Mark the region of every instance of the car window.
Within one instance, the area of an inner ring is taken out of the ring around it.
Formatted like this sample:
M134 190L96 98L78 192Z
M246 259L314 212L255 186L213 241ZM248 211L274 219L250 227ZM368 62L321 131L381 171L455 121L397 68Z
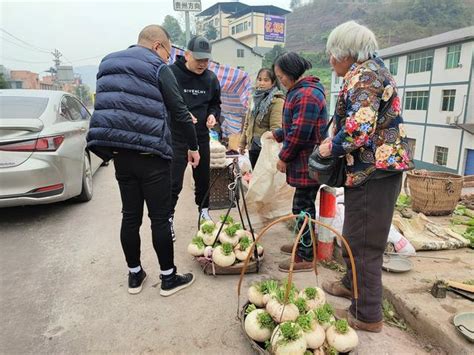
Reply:
M91 116L89 112L85 106L78 100L76 100L76 101L80 107L80 110L82 119L87 120L89 120Z
M38 97L16 96L0 96L0 118L17 119L21 119L38 118L42 115L46 108L48 103L49 98Z
M67 103L67 99L66 96L64 96L61 101L61 112L65 118L69 120L73 120L71 113L71 111Z
M67 105L70 111L71 116L73 121L77 121L82 120L81 107L80 103L72 97L70 96L66 96Z

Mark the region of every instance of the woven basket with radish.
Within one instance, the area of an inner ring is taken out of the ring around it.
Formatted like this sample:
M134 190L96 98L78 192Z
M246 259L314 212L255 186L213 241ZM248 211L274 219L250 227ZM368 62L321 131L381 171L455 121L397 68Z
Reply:
M307 224L313 222L333 231L346 247L352 264L352 276L355 280L355 267L352 253L347 243L342 236L330 227L306 217L295 239L288 278L282 281L270 279L252 284L247 291L248 301L240 308L240 295L246 267L250 258L245 259L238 286L238 315L241 321L243 331L254 349L261 354L275 354L279 355L288 354L300 355L311 354L329 354L350 353L358 346L358 334L348 324L346 320L335 320L333 313L333 308L327 303L324 291L316 284L307 285L299 290L292 281L294 261L298 242ZM275 224L298 216L291 215L277 220L262 230L256 242ZM309 228L313 242L313 251L316 256L317 242L312 228ZM357 301L357 282L354 282L354 297ZM314 272L317 277L316 262L313 262Z
M249 258L249 263L246 272L254 272L258 271L259 265L263 258L263 248L259 243L255 249L254 246L256 235L250 231L243 229L241 224L234 221L232 217L228 216L221 216L221 221L217 223L210 221L204 221L201 225L196 235L188 246L188 252L199 262L202 267L204 272L208 274L240 274L243 266L243 261Z

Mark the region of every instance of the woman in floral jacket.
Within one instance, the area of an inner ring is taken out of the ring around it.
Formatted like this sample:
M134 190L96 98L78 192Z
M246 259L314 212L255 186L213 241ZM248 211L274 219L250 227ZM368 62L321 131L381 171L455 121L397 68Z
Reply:
M315 218L315 200L320 184L309 177L308 164L308 159L315 145L320 144L325 138L325 127L327 123L327 113L324 89L318 78L311 76L303 76L306 70L311 69L311 64L296 53L289 52L277 58L274 64L275 73L281 84L288 90L283 110L283 121L282 128L273 131L273 138L282 143L277 169L281 172L286 173L288 184L296 188L293 200L292 212L297 215L304 211ZM313 250L309 229L307 227L299 244L294 268L294 272L312 271ZM279 265L279 271L289 272L290 261L286 260ZM286 254L291 254L293 244L282 245L281 251Z
M351 325L357 329L375 332L380 332L382 328L382 270L383 256L393 215L395 203L401 189L402 172L413 167L402 119L400 115L400 100L394 80L381 59L374 55L378 45L375 36L369 29L351 21L334 28L328 39L327 46L331 65L338 76L343 77L343 82L338 96L335 113L335 135L324 142L319 148L321 156L346 157L345 210L343 235L347 238L355 258L359 295L357 306L354 299L346 315ZM350 299L352 294L351 269L346 250L343 252L347 267L346 275L341 281L323 283L323 287L328 293Z

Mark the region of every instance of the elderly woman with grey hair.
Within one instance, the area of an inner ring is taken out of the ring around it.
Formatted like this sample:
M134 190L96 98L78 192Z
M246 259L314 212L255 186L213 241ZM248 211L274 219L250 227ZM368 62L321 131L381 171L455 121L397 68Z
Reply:
M343 77L334 115L334 135L323 142L319 148L321 156L343 157L346 161L345 202L345 210L343 234L347 239L355 258L359 296L357 304L352 295L351 266L345 249L343 254L347 267L347 272L341 281L323 283L323 287L329 294L352 299L352 303L347 313L339 312L341 316L347 317L350 325L357 329L380 333L383 324L382 309L382 270L383 256L393 215L395 203L401 188L403 171L411 169L413 165L400 112L400 100L394 80L381 59L376 56L377 42L373 31L353 21L339 25L331 33L327 42L327 51L330 57L330 63L338 77Z

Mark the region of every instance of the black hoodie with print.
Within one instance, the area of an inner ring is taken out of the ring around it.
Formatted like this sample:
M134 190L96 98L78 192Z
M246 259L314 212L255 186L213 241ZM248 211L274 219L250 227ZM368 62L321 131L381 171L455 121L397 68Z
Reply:
M218 125L221 110L220 107L221 103L220 96L220 84L215 74L207 69L200 75L192 72L187 69L185 63L185 58L182 56L178 56L176 62L170 66L177 80L183 98L190 112L196 117L198 121L195 127L197 135L199 140L207 139L209 131L206 125L207 117L211 114L215 115ZM171 120L171 130L173 140L183 142L187 141L181 124L175 120Z

